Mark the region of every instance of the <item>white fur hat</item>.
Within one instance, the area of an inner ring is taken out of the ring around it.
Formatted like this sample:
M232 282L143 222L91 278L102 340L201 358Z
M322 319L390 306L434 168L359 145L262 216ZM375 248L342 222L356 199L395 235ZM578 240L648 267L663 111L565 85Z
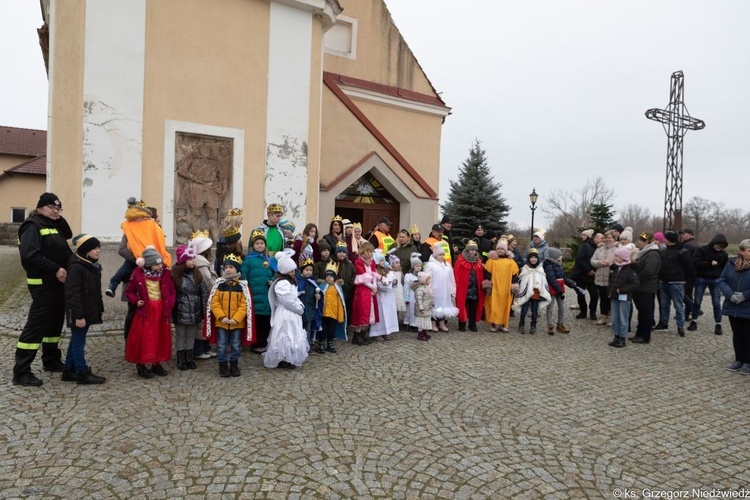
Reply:
M286 249L276 253L274 256L277 261L277 268L279 273L284 274L288 274L298 268L293 259L294 253L293 249Z

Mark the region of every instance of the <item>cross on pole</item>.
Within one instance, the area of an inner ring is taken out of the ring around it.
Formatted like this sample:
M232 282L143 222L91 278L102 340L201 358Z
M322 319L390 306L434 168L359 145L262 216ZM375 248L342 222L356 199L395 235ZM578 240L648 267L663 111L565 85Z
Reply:
M684 103L684 87L683 82L684 76L681 70L671 74L670 101L666 109L653 108L646 111L646 118L662 123L668 139L666 179L663 230L680 229L682 225L682 195L683 173L683 138L688 130L701 130L706 127L704 121L691 117Z

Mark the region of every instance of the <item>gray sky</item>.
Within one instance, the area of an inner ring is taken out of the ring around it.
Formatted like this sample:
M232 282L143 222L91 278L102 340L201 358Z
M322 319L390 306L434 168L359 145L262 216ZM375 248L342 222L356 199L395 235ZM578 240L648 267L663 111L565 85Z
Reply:
M645 119L645 109L668 105L670 74L680 69L685 73L685 101L692 116L705 120L706 129L686 134L683 199L699 196L747 210L741 190L746 193L748 183L742 179L748 165L748 132L744 118L750 115L750 2L739 0L634 0L616 2L605 0L539 0L532 2L497 0L386 0L395 22L431 80L453 112L443 127L440 195L443 200L475 137L482 141L495 176L503 185L502 191L512 208L509 219L524 227L529 224L529 194L534 186L539 194L538 207L543 208L546 196L555 189L574 191L598 174L618 193L612 202L617 209L636 202L661 215L663 208L667 139L660 124ZM3 76L0 80L0 125L46 129L47 82L35 30L42 23L37 0L3 0L0 4L0 34Z

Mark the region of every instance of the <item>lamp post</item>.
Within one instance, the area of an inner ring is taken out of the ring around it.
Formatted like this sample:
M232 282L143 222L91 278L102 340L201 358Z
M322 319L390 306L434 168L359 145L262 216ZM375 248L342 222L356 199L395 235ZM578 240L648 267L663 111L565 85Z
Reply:
M533 238L534 230L534 215L536 208L536 203L538 198L538 194L536 192L534 187L529 195L529 197L531 204L530 208L531 212L531 217L530 244Z

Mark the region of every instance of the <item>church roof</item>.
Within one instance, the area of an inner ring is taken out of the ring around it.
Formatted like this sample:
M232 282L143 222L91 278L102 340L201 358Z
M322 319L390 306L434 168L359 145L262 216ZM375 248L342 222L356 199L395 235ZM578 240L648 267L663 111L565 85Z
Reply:
M1 173L0 174L0 178L13 175L14 174L26 174L46 176L46 155L41 155L21 163Z
M43 130L18 128L6 126L0 126L0 154L37 157L42 155L46 155L47 143L47 132Z

